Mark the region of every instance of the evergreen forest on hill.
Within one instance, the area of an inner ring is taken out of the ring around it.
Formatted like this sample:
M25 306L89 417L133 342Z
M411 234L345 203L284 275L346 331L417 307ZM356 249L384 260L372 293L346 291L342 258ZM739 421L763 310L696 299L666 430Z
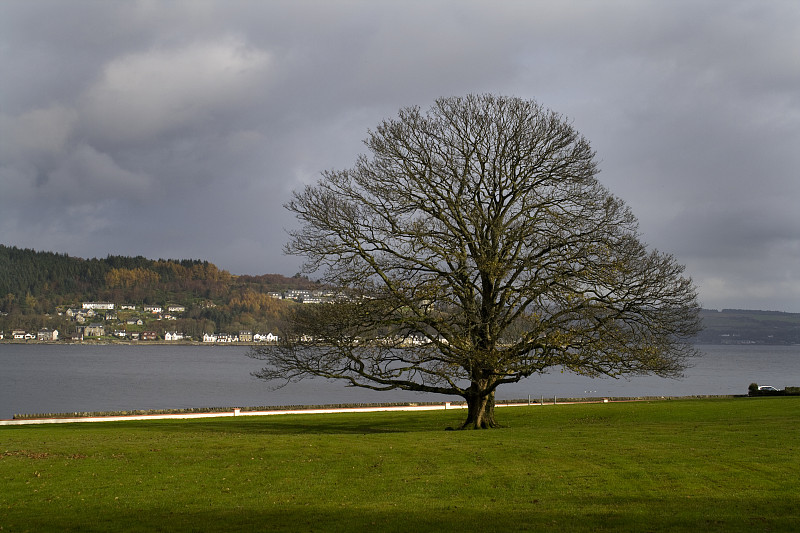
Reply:
M278 332L283 321L287 320L296 302L287 296L288 291L297 290L313 291L322 289L319 284L298 274L290 278L279 274L251 275L233 275L208 261L163 259L153 260L142 257L110 256L103 258L83 259L61 254L0 245L0 329L8 340L11 331L18 329L35 332L42 328L58 329L63 337L75 333L76 325L65 313L67 309L81 306L82 302L109 302L137 306L138 312L118 311L115 318L106 321L108 330L123 327L122 322L137 314L145 320L142 325L123 325L128 330L153 330L162 340L166 331L179 331L197 341L205 333L237 333L244 330L263 333ZM705 328L697 337L697 342L704 344L762 344L779 345L800 344L800 314L780 311L727 310L701 310ZM186 310L168 319L143 312L143 305L182 305ZM275 298L277 292L285 298Z
M154 329L162 336L164 331L181 331L196 338L205 333L237 333L242 330L266 333L277 329L295 303L291 300L275 298L275 293L284 293L289 290L316 290L320 286L303 276L286 277L277 273L255 276L235 276L207 261L162 259L152 260L142 257L108 256L104 258L83 259L57 253L43 252L0 245L0 330L8 334L15 329L35 331L41 328L59 329L62 335L73 333L76 327L64 313L67 309L81 307L82 302L113 302L118 309L123 304L135 305L140 311L144 305L177 305L186 307L173 321L147 320L141 329ZM149 320L157 317L145 316Z

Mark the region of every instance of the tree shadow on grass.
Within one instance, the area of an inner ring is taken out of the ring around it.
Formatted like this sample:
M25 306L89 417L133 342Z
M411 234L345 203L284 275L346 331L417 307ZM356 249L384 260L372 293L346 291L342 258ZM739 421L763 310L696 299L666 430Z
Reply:
M27 516L23 524L18 509L7 517L4 524L9 530L24 529L43 531L102 531L117 530L140 531L368 531L396 532L418 531L576 531L665 531L750 532L754 530L793 531L798 513L790 511L785 502L755 501L742 512L734 502L699 497L680 510L675 508L674 503L645 497L633 498L600 497L596 500L570 499L551 501L533 496L511 507L488 500L479 502L451 501L427 502L418 506L407 500L397 504L387 500L375 501L367 495L358 503L337 501L335 494L323 501L303 504L288 493L282 501L208 501L209 508L203 510L157 501L149 509L132 511L114 506L95 506L90 513L59 514L38 513Z

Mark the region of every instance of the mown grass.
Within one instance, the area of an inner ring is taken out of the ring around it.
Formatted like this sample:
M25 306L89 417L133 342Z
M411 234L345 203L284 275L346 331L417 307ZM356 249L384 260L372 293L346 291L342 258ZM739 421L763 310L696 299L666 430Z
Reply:
M0 427L0 530L5 531L150 531L154 530L383 531L796 531L800 522L800 398L787 397L516 407L498 409L498 419L508 427L489 431L442 431L459 423L464 411L310 415Z

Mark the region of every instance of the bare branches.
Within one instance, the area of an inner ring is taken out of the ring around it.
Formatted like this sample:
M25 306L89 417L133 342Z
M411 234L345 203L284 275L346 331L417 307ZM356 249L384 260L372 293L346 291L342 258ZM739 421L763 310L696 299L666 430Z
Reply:
M671 256L649 251L638 240L636 220L627 207L596 181L595 152L566 119L532 101L484 95L440 99L424 114L418 107L402 109L396 118L383 121L365 140L370 156L360 156L351 170L325 172L318 183L297 193L287 206L301 222L285 251L307 257L307 270L324 270L327 282L364 291L374 299L297 323L315 331L315 355L301 354L304 342L285 346L280 356L261 354L274 368L261 377L315 375L345 379L353 385L384 389L393 387L486 397L500 384L516 381L557 364L583 373L612 375L648 372L677 375L692 351L685 340L698 330L695 288ZM414 335L425 339L425 344L399 348L394 340Z

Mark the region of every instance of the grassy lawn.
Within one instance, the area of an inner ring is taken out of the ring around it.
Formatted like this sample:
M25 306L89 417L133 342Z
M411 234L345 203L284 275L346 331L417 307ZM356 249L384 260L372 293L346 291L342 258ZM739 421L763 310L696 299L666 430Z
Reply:
M461 410L407 413L340 414L226 418L178 421L110 422L0 428L0 531L94 531L117 530L414 531L797 531L800 526L800 397L786 397L498 408L498 420L508 427L489 431L442 431L465 416Z

